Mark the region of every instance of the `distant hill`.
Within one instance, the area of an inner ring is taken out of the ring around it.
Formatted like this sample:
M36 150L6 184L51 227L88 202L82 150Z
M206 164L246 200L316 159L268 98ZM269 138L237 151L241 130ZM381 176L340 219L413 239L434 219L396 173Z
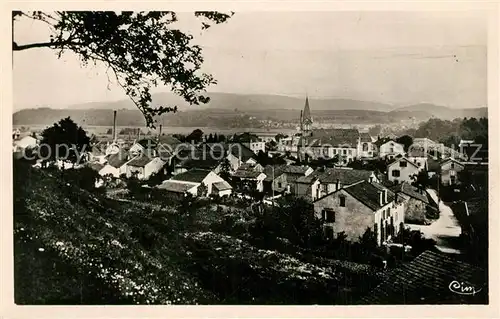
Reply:
M421 103L419 104L411 105L394 110L390 113L407 112L410 114L418 114L421 116L426 113L432 117L443 119L451 120L455 118L472 117L488 117L488 111L486 107L466 109L454 109L443 106L436 105L427 103Z
M178 105L180 111L176 113L168 113L158 118L161 124L173 126L210 126L224 128L247 127L258 127L262 126L261 120L270 120L287 123L298 123L300 112L304 105L304 98L299 98L274 95L210 93L211 101L206 105L190 106L180 98L170 93L155 93L153 97L153 106L163 105L168 106ZM459 117L487 117L487 108L467 109L452 109L442 106L430 104L419 104L398 108L392 105L380 103L345 99L321 99L309 98L312 115L316 123L369 124L378 123L382 124L395 123L402 121L425 121L433 117L444 119L451 119ZM122 126L144 126L145 122L142 115L129 99L112 102L97 102L72 105L65 109L38 108L34 109L24 109L13 114L13 125L50 125L65 117L69 116L79 124L85 126L111 126L113 118L112 110L118 110L117 125Z
M305 97L300 98L278 95L256 94L211 93L206 94L211 100L208 104L194 105L190 105L178 96L168 92L152 94L152 105L156 106L160 105L171 106L177 105L180 110L199 109L204 109L208 108L215 109L247 110L280 109L300 110L304 108ZM317 110L362 110L389 111L398 107L382 103L356 100L332 98L308 98L312 107ZM107 102L94 102L71 105L66 108L70 109L115 109L119 110L124 109L135 110L136 108L131 99L123 99L123 100Z

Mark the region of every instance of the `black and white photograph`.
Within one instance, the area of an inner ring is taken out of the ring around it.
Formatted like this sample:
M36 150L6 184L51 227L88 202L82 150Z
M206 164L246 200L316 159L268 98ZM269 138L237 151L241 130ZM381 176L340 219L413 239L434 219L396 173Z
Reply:
M189 11L12 11L12 114L12 150L12 189L13 293L15 305L81 306L86 305L278 305L282 306L441 305L488 305L492 302L489 269L489 227L489 171L488 114L488 110L489 12L482 10L372 11L286 11L194 11Z

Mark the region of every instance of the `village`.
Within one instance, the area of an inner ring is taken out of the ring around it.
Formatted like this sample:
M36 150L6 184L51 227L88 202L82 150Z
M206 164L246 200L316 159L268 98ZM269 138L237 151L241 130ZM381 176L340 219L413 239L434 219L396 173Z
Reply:
M158 133L131 138L129 133L128 142L118 136L116 126L117 111L114 111L114 124L111 141L99 142L94 139L91 151L82 154L83 161L77 166L88 166L102 177L96 181L96 187L107 188L113 194L120 193L119 181L135 178L142 183L142 187L160 190L169 196L218 197L247 197L267 205L273 205L278 198L289 196L302 198L312 203L316 217L322 221L325 237L334 238L341 232L354 242L369 229L374 230L377 246L390 246L395 236L408 224L415 224L414 228L423 230L439 218L440 212L449 208L440 201L439 186L445 196L461 191L460 185L471 181L461 181L461 176L475 176L487 173L487 160L467 160L466 148L475 141L462 141L458 151L426 138L414 138L411 145L404 145L388 137L374 137L354 129L315 129L307 97L304 108L300 113L300 127L297 133L291 136L280 134L276 136L254 134L247 132L221 139L217 135L203 136L203 132L194 132L180 141L176 136L161 134L161 125ZM37 150L39 140L30 135L20 138L18 131L13 133L15 154L18 158L26 154L26 150ZM59 159L54 163L61 169L75 168L75 164ZM457 225L447 225L455 227L457 238L462 232ZM42 167L40 158L33 166ZM439 236L439 229L437 234L428 234L432 238ZM434 177L439 182L429 183ZM463 199L463 193L455 198ZM463 202L465 206L474 204Z

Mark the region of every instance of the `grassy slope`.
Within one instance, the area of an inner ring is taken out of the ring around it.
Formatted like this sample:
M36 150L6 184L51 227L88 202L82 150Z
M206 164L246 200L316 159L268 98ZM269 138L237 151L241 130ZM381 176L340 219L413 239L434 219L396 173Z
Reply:
M15 265L16 302L31 304L128 304L167 303L190 304L236 304L266 303L273 304L344 304L352 302L351 286L358 280L364 281L370 278L352 273L346 277L347 268L338 263L325 260L305 260L285 254L255 247L243 240L221 233L208 231L207 227L175 214L169 213L172 209L159 211L131 202L119 202L88 193L75 185L66 184L57 172L50 173L25 167L15 167Z

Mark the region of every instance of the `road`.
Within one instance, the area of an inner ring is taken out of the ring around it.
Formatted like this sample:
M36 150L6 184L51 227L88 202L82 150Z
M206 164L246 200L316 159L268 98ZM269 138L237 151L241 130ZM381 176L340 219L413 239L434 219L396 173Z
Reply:
M437 241L436 247L441 251L446 253L457 254L462 253L458 247L459 237L461 233L461 228L451 208L440 200L439 205L440 217L430 225L424 225L406 224L413 230L420 230L426 238L431 238ZM437 203L438 199L436 191L432 189L428 189L427 192Z

